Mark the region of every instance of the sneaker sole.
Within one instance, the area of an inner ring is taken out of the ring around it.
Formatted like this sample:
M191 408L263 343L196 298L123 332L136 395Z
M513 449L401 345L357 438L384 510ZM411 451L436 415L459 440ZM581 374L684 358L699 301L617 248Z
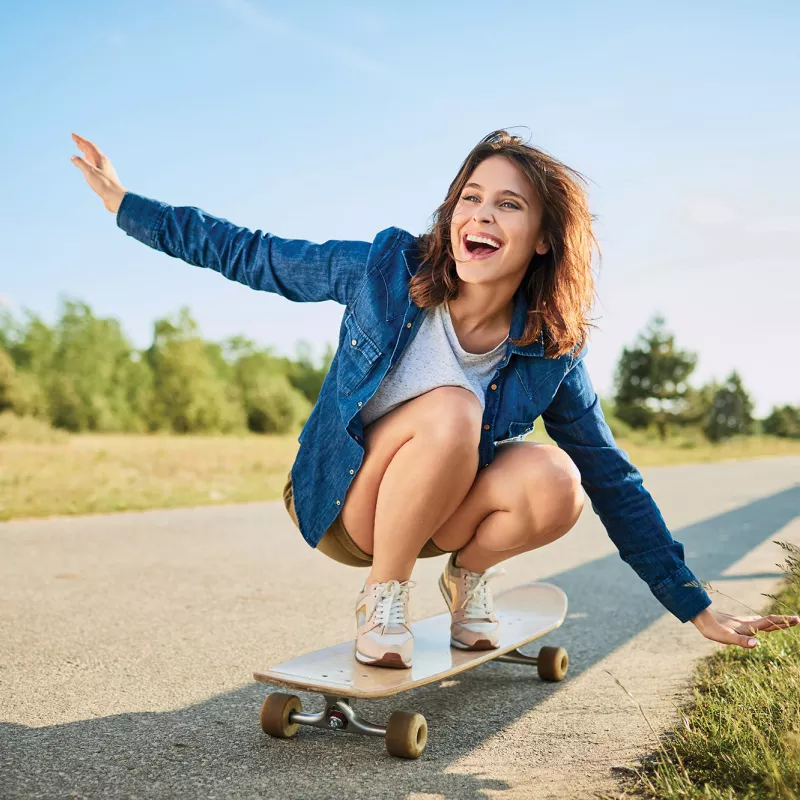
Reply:
M379 666L392 668L407 669L411 668L412 664L404 662L399 653L386 653L378 659L365 656L356 649L355 654L356 660L362 664L372 666Z
M470 645L465 644L455 639L451 634L450 641L451 646L464 650L485 650L496 649L500 645L493 643L487 639L480 639ZM440 590L447 604L449 611L452 607L452 602L443 580L443 576L440 575L438 582Z

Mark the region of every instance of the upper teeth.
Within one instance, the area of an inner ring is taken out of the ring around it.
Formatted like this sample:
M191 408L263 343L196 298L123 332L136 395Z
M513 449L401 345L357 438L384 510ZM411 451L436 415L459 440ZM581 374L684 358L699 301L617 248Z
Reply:
M467 234L466 239L470 241L488 244L489 245L495 248L499 248L500 244L494 240L483 236L471 234Z

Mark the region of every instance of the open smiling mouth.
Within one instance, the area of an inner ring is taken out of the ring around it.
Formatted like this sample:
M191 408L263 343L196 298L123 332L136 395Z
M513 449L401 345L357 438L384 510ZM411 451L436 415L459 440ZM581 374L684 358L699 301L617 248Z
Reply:
M467 235L462 236L462 243L468 255L473 259L482 259L492 256L502 248L502 243L496 242L492 245L487 241L488 237L482 237Z

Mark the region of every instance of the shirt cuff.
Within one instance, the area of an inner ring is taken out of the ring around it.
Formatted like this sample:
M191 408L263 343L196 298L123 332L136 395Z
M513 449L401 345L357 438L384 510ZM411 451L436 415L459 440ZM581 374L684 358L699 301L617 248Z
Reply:
M154 249L159 249L157 242L158 233L169 206L165 203L127 191L123 197L117 212L116 219L117 225L129 235Z
M690 620L706 608L712 604L712 600L688 566L684 566L667 579L651 588L652 593L666 609L684 623Z

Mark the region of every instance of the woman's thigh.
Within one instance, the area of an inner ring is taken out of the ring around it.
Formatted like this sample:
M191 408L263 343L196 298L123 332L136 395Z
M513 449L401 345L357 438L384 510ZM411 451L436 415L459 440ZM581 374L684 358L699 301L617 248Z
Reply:
M505 540L493 542L500 550L524 547L533 542L536 547L550 543L573 526L583 507L583 493L579 471L567 454L555 446L531 441L521 441L498 446L492 463L479 472L470 490L454 513L434 532L432 539L437 546L448 551L465 546L485 519L496 512L501 512L502 524L493 526L490 538Z
M363 440L365 454L361 465L348 490L340 513L342 522L355 543L367 553L371 553L378 492L386 470L399 449L420 431L421 418L436 419L440 413L454 414L461 412L468 418L474 418L478 437L481 411L479 399L467 389L454 386L442 386L406 402L384 415L364 429Z

